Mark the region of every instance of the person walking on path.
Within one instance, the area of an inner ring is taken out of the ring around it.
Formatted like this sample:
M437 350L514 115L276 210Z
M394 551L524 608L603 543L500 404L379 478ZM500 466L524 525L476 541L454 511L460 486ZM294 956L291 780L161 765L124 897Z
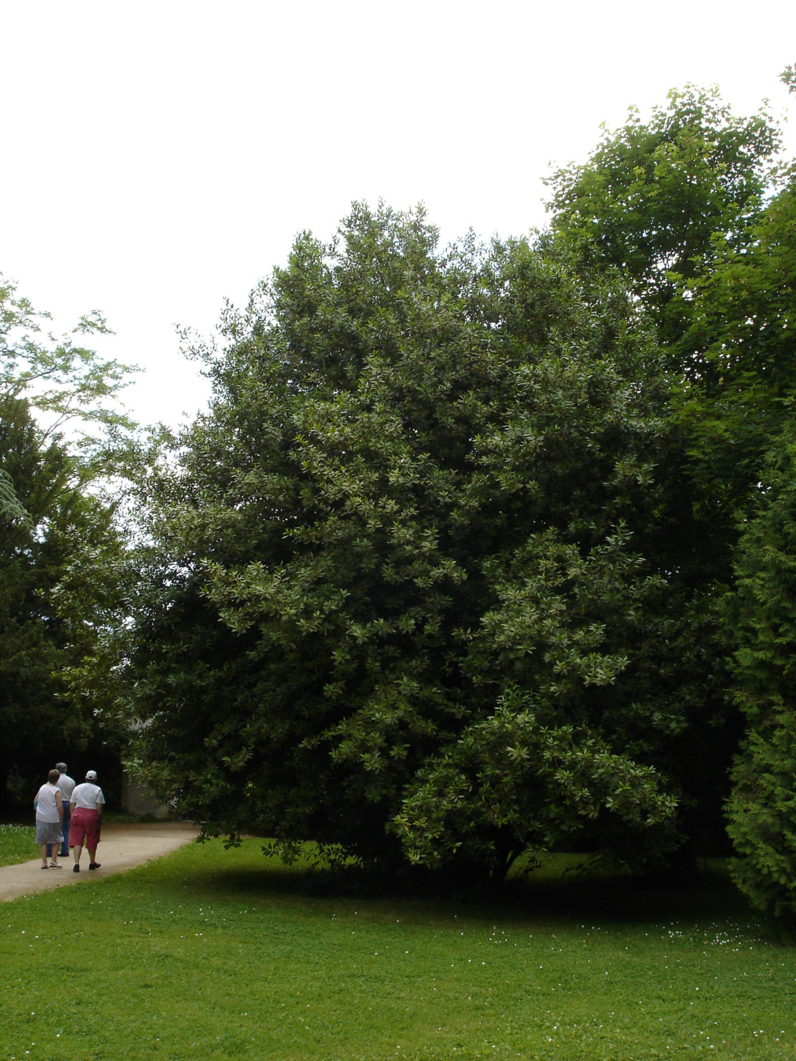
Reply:
M55 764L55 768L60 774L57 784L61 792L63 811L62 829L63 839L59 854L61 858L69 856L69 833L71 810L71 795L77 783L66 773L67 763L60 762ZM51 853L52 845L48 845L47 855Z
M63 841L62 824L63 816L62 795L57 783L60 776L58 769L52 769L48 775L48 781L40 788L34 801L36 812L36 843L40 846L42 869L61 868L61 864L57 860L57 854L54 849L56 845L60 845ZM53 845L53 854L48 868L47 855L48 845Z
M72 811L69 841L74 861L73 872L80 873L80 859L84 842L89 854L89 870L95 870L101 867L96 860L96 850L100 839L102 808L106 802L101 789L96 783L97 773L90 769L86 774L85 782L75 787L71 794Z

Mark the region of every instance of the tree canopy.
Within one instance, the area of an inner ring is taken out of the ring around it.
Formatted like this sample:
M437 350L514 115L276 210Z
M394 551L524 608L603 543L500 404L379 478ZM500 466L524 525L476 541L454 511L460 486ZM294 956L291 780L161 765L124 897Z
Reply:
M574 265L568 252L546 238L480 247L472 238L443 251L422 212L402 214L356 206L329 246L303 234L285 267L254 292L248 310L225 314L223 348L197 348L215 388L211 408L177 441L172 465L150 480L152 550L129 657L131 710L142 721L140 749L150 777L183 807L199 806L211 829L233 833L254 826L288 844L311 838L369 859L396 859L501 876L518 854L586 835L624 861L653 861L682 843L692 777L685 748L698 728L722 723L700 685L709 626L697 595L650 548L668 515L656 467L668 464L675 443L666 414L670 383L652 331L620 278Z
M671 90L666 107L654 107L650 119L644 123L637 108L630 108L628 122L617 131L604 128L602 140L585 164L572 164L556 171L546 182L552 190L553 227L594 260L621 268L658 323L660 337L669 344L680 339L689 316L690 285L709 270L715 257L717 236L738 252L748 245L750 225L758 218L776 172L781 133L765 108L752 117L737 117L721 99L718 89L705 90L688 85L683 91Z
M737 509L750 501L764 455L781 425L790 385L788 363L792 259L791 183L788 169L778 155L781 131L765 109L750 117L736 117L717 91L691 87L670 93L666 107L655 108L647 122L633 109L624 128L604 131L602 141L585 164L561 168L549 179L553 230L584 261L602 269L619 269L654 324L672 384L672 402L668 414L680 433L677 451L660 480L667 486L670 521L655 550L669 552L670 562L688 570L688 578L714 596L718 585L732 582L732 549L737 539Z
M683 393L682 419L690 438L690 461L693 475L705 493L714 496L730 513L755 491L766 452L792 415L792 404L796 391L796 371L793 358L796 315L796 181L791 175L748 230L748 245L740 252L723 239L716 239L716 259L711 271L700 278L695 288L692 319L685 341L697 352L702 366L698 382Z

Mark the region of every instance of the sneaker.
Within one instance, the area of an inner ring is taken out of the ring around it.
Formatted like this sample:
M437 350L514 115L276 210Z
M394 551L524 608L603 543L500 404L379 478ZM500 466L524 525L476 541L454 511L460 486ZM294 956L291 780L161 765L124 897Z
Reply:
M78 873L80 872L80 868L79 864L75 864L73 867L73 871L74 873Z
M95 870L99 868L100 868L101 864L97 862L91 862L89 865L89 870Z

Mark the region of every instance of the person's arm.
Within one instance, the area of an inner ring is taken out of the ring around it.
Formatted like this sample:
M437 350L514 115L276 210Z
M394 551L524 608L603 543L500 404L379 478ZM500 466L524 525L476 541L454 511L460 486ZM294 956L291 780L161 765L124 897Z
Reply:
M59 821L62 826L63 824L63 807L62 796L60 790L56 790L56 799L57 807L59 815Z

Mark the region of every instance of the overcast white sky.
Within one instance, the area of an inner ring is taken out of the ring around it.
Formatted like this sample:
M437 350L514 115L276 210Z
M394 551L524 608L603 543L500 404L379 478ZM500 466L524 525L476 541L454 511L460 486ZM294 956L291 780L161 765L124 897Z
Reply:
M51 310L63 330L89 309L100 308L117 334L101 350L146 369L125 400L139 420L175 423L201 405L205 391L194 365L180 358L175 322L210 331L225 297L242 304L257 280L285 261L295 234L306 228L327 239L355 198L405 208L423 200L446 242L473 228L479 235L518 235L545 223L542 179L550 164L584 159L598 140L600 123L621 124L631 103L646 113L674 86L718 84L738 113L752 113L766 96L777 114L793 113L785 135L790 156L796 154L796 97L789 96L776 75L796 58L796 2L761 0L753 6L711 0L535 2L531 0L373 2L146 0L130 3L0 0L0 97L3 109L0 193L3 215L0 267L39 308Z

